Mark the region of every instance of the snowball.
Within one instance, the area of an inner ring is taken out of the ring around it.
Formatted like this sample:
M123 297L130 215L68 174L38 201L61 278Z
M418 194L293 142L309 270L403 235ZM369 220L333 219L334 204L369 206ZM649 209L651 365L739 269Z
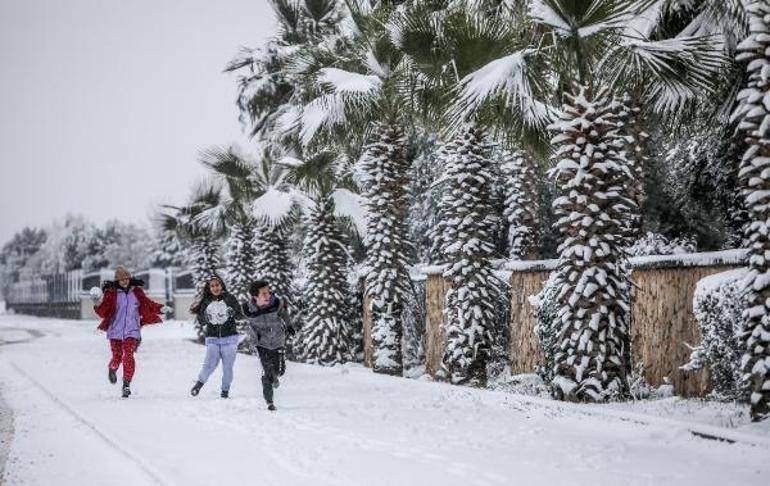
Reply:
M94 285L89 291L89 295L91 299L95 301L99 301L102 299L103 295L102 289Z

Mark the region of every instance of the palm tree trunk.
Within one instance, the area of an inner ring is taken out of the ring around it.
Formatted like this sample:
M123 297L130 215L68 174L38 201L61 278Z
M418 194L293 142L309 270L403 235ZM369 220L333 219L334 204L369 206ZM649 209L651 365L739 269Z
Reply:
M289 232L287 227L282 224L275 224L259 223L256 228L252 242L255 255L253 275L258 279L268 281L274 293L284 298L291 303L292 299L290 284L292 275L287 243Z
M346 268L347 254L334 213L334 204L330 197L323 197L310 211L307 222L308 232L305 243L305 248L308 254L308 279L305 296L307 300L308 316L302 330L304 360L310 363L328 366L343 363L348 355L346 334L348 327L346 320L347 313L346 278L344 272Z
M516 260L536 259L539 252L539 206L540 192L539 188L540 176L531 159L522 150L510 151L506 150L503 154L501 169L504 177L504 189L505 193L504 216L509 225L508 234L508 244L509 258Z
M645 200L644 181L648 163L646 142L650 136L644 131L639 117L640 109L636 100L631 94L626 93L613 101L612 106L616 121L620 145L619 150L624 150L633 178L626 190L629 197L634 201L637 211L628 213L628 225L627 244L631 244L641 236L643 224L643 214L641 210Z
M409 164L406 155L406 139L400 126L377 123L374 128L374 142L367 146L360 162L361 182L367 207L366 266L368 271L365 283L365 292L370 297L372 317L373 367L374 372L401 376L403 372L403 354L402 349L403 327L402 316L407 295L410 290L406 256L409 250L406 222L408 203L406 189Z
M215 244L213 238L207 235L200 235L193 238L192 243L192 265L193 275L198 293L200 294L210 278L217 274L220 263ZM198 342L203 343L205 339L205 326L201 325L196 319L195 323Z
M252 243L254 237L253 228L253 222L246 219L235 221L231 228L227 244L226 264L225 277L229 292L240 300L248 300L248 289L254 276L255 264L255 252Z
M749 245L747 291L744 329L741 336L744 352L741 362L745 382L750 395L752 420L758 421L770 417L770 304L770 227L770 117L770 106L766 103L770 96L770 78L766 75L770 70L770 7L764 0L754 0L747 5L750 21L750 34L739 46L737 60L747 62L748 86L738 94L739 105L733 117L739 120L739 130L744 136L749 147L743 156L740 166L739 173L750 221L745 238Z
M624 395L628 392L628 374L630 370L629 333L630 302L624 236L627 231L628 214L633 212L635 204L625 191L633 176L623 151L616 148L623 143L617 135L615 116L604 91L600 91L593 100L582 89L575 95L568 94L559 120L549 128L557 133L552 142L558 147L555 155L556 165L551 172L560 193L553 204L561 237L559 264L556 273L558 321L560 325L557 350L554 356L554 376L552 390L556 398L573 401L601 401L613 396Z
M452 383L485 386L487 381L487 366L492 341L491 332L494 328L496 315L495 300L499 292L499 283L492 270L491 259L494 253L494 228L497 222L493 205L491 164L484 146L484 133L474 126L468 126L446 149L452 160L448 166L442 204L445 210L446 256L448 268L444 275L452 284L447 294L446 321L447 346L442 363L442 372Z

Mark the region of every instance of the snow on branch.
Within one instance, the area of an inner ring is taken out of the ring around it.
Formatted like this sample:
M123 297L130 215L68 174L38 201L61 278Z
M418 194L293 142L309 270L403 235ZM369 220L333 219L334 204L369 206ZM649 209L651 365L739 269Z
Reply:
M602 2L594 1L578 21L577 37L584 39L608 30L625 28L636 16L638 8L636 2ZM574 21L567 12L562 11L560 2L545 0L532 0L529 7L529 15L537 22L551 27L559 35L563 37L571 37L574 33L572 24ZM610 10L600 15L595 15L598 8L606 8ZM591 21L595 18L601 19L601 21Z
M367 222L366 211L363 200L361 196L343 188L338 188L333 192L332 196L335 206L335 215L339 217L347 217L351 219L360 235L365 236L367 232L366 227Z
M267 188L263 195L254 200L252 204L252 215L258 220L263 221L270 225L276 225L281 223L289 216L294 204L294 198L291 193L282 191L272 186Z
M702 92L711 90L727 62L721 49L722 39L718 36L682 36L675 38L651 41L637 36L626 36L610 50L600 63L599 70L610 73L610 83L614 85L624 85L628 80L646 78L648 87L645 98L660 113L670 112L679 108Z
M514 108L521 110L525 120L530 126L537 126L544 125L549 119L549 112L545 104L535 99L528 75L526 57L534 51L530 49L524 49L504 57L494 60L478 70L467 75L459 83L459 96L452 109L451 118L456 123L461 123L477 111L480 105L491 98L499 96L504 98L507 104Z
M308 146L319 130L345 121L345 105L344 101L340 96L332 94L328 94L320 96L309 103L304 108L301 117L301 123L300 138L303 145Z
M666 255L656 255L632 257L628 260L632 268L639 269L677 267L716 266L743 265L746 257L747 251L743 249L735 249L711 252L689 253ZM506 261L503 265L504 269L516 272L551 271L557 268L558 260L553 258L548 260L512 261Z
M371 95L377 93L383 84L379 77L372 75L366 75L347 71L335 68L322 68L319 73L319 83L331 87L335 93L344 94L354 94Z

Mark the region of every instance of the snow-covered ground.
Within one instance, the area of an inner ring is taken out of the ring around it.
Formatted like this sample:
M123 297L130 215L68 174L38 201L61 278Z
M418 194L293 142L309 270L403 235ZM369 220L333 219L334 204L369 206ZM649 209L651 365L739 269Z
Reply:
M376 375L356 365L328 369L291 363L277 393L278 412L268 413L260 396L258 359L240 354L236 363L236 376L229 401L218 398L218 372L196 399L188 395L203 356L203 348L191 342L192 328L176 321L147 329L138 356L132 398L120 399L118 386L107 383L106 370L108 351L104 336L94 330L95 322L0 316L0 391L13 411L14 431L4 477L7 485L119 485L170 484L385 485L438 484L446 485L609 484L743 485L766 484L770 473L770 439L752 429L725 429L704 425L700 429L737 440L733 443L697 438L684 422L659 419L633 410L580 406L495 391L480 390Z

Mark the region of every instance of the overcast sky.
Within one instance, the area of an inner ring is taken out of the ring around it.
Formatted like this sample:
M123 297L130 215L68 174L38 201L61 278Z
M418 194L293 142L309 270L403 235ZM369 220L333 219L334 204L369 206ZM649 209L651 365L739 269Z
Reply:
M221 72L241 46L257 46L274 31L273 14L266 0L0 0L0 242L0 246L24 226L43 226L68 213L82 214L99 224L111 218L144 223L157 203L183 202L191 186L204 172L196 161L200 148L244 140L234 100L236 92L234 77Z

